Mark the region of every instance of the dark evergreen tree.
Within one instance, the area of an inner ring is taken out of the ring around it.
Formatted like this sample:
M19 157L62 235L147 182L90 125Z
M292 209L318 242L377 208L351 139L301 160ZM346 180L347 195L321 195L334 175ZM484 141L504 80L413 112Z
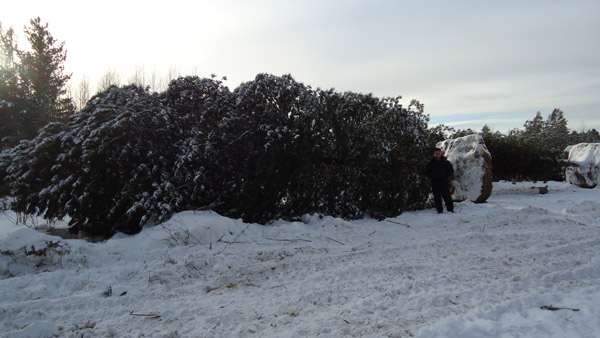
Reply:
M22 138L31 139L37 134L38 129L50 122L55 121L66 122L68 116L74 112L74 107L71 100L67 95L67 85L70 75L64 74L64 63L66 59L66 51L64 47L64 42L59 43L50 33L48 29L48 24L43 24L38 16L30 21L30 26L25 28L25 35L31 46L31 51L17 51L20 61L18 68L21 89L24 93L26 106L20 112L20 129Z
M437 143L448 139L453 137L450 137L456 133L456 129L452 127L447 126L443 124L440 124L434 127L430 127L428 130L430 136L430 140L429 142L431 146L430 153L433 153L433 149Z
M351 93L340 94L334 91L314 90L295 81L288 75L282 77L260 74L251 82L242 85L234 91L234 127L231 156L239 161L234 167L239 175L235 180L239 198L233 203L239 216L251 221L263 222L276 218L292 219L306 213L317 212L348 218L361 217L366 213L376 217L396 215L405 210L422 206L426 199L425 188L426 181L421 174L427 155L428 139L426 119L417 101L410 110L399 105L399 98L378 99L370 95Z
M68 215L72 231L83 231L91 235L110 235L117 231L136 234L147 221L162 222L185 203L172 182L172 167L177 155L176 143L181 139L180 128L173 112L156 94L152 95L142 88L129 86L122 88L114 87L93 97L81 112L73 116L68 124L52 123L43 128L36 138L30 141L24 141L11 150L11 164L7 169L11 193L15 198L12 208L16 211L31 214L40 214L47 218L61 218Z
M507 136L498 132L494 133L482 133L483 138L486 145L491 154L492 159L493 177L494 180L514 180L518 181L527 180L545 181L550 180L562 180L562 163L558 158L556 153L538 144L533 144L528 142L514 133Z
M299 140L304 106L309 96L308 88L297 82L289 75L279 77L266 74L258 74L254 81L241 84L233 93L233 108L232 119L228 122L228 146L226 151L233 160L232 167L231 204L226 207L232 215L236 215L250 221L265 222L272 219L285 216L280 214L281 203L284 203L290 182L294 180L304 159L298 149Z
M121 88L113 87L91 99L86 107L70 122L71 132L64 138L71 155L77 159L81 172L76 185L74 185L69 211L74 226L91 233L111 234L116 231L135 233L149 220L160 222L165 220L185 202L171 181L172 175L172 167L178 153L177 145L181 137L181 130L173 110L157 95L135 86L128 86Z
M17 47L14 36L14 31L11 29L4 31L0 23L0 151L16 144L19 137L18 121L21 102L23 96L19 87L19 81L15 59Z
M526 142L532 144L536 144L540 145L545 142L544 125L542 114L538 111L532 121L527 120L524 125L525 129L523 131L519 131L520 137Z
M49 124L40 130L39 134L32 140L23 140L15 147L2 153L4 160L0 165L6 172L6 184L11 195L15 198L11 208L18 213L42 215L47 219L61 218L67 214L58 203L58 199L63 198L57 189L56 183L61 175L69 175L73 173L57 164L57 160L63 154L62 139L66 126L58 122Z
M567 125L567 121L564 116L564 112L559 109L554 109L552 113L548 117L544 124L544 147L553 152L560 154L570 144L569 131Z
M10 154L6 151L0 151L0 199L4 198L10 194L9 182L7 178L8 174L8 167L12 161Z
M197 77L181 77L170 83L165 95L167 104L173 108L183 131L183 136L178 145L179 154L175 163L173 177L181 194L186 197L186 208L206 208L217 209L223 206L225 195L230 189L232 172L228 144L228 122L231 112L231 92L222 82L212 79L201 79Z
M537 112L535 118L531 121L526 121L524 125L525 130L521 132L516 132L515 135L519 135L526 143L540 146L545 149L555 153L561 153L570 142L569 135L569 130L567 126L567 121L564 117L563 111L559 109L554 109L544 122L540 112Z
M580 143L600 143L600 133L595 129L590 129L590 130L578 132L576 131L571 132L569 136L569 143L570 145L574 145Z
M450 138L456 138L463 137L469 135L476 134L477 132L470 128L466 128L468 129L463 129L455 130L452 134L451 132Z
M32 141L25 141L0 155L0 172L6 173L8 192L16 198L13 207L17 212L40 214L47 218L71 217L72 230L108 236L117 231L135 233L149 221L162 222L176 211L192 208L209 208L228 216L261 223L279 218L292 219L315 212L348 218L361 217L366 214L379 218L396 215L405 210L423 207L428 195L427 182L423 174L431 136L426 132L428 118L423 113L423 106L415 101L407 109L401 106L398 98L377 98L371 95L316 90L297 82L289 75L280 77L261 73L254 81L243 84L231 93L218 80L193 77L180 78L172 82L164 94L153 94L136 86L112 87L92 98L79 114L73 115L68 123L49 123Z

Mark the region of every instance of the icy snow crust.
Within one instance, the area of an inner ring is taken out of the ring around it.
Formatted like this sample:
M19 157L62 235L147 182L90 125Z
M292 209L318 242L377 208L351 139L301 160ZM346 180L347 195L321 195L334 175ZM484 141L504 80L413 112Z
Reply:
M104 243L91 243L44 235L27 228L20 228L9 222L8 212L0 212L0 225L6 237L0 242L0 337L231 337L529 337L600 337L600 188L584 189L561 182L548 182L548 195L531 194L534 183L494 183L494 192L486 204L456 203L456 214L436 214L434 209L412 212L380 222L367 219L351 222L329 217L306 216L303 222L278 222L269 226L247 224L208 212L187 212L175 215L170 222L147 229L135 236L118 235ZM550 305L564 309L553 312L539 308Z

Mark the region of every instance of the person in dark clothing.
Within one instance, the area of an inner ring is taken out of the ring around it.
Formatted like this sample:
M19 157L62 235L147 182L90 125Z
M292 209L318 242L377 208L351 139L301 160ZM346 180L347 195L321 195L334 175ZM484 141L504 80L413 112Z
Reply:
M434 156L428 163L426 169L426 175L430 178L434 199L435 206L439 214L443 212L442 199L445 201L446 208L449 212L453 212L453 203L450 192L449 181L454 172L452 165L442 154L441 149L436 148L434 152Z

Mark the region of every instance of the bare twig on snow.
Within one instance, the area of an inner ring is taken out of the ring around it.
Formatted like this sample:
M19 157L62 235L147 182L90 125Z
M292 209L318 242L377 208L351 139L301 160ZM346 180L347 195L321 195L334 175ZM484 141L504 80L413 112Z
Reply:
M411 227L410 225L394 221L390 220L385 220L387 221L395 224L402 225L409 228Z
M565 310L570 310L576 312L580 311L580 309L563 307L555 307L551 305L548 306L544 305L545 306L541 306L540 309L552 311Z
M273 241L293 242L303 241L306 242L312 242L311 240L301 239L302 238L294 239L277 239L273 238L265 237L265 239Z
M342 245L346 245L345 244L332 238L326 236L322 236L325 237L327 239Z
M145 317L153 319L157 319L161 317L161 315L159 314L154 313L146 314L141 314L132 312L128 313L133 316Z

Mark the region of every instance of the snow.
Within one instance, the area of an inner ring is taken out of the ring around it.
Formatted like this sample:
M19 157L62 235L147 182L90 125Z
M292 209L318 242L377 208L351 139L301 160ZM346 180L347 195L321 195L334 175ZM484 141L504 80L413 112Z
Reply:
M541 183L495 182L492 196L483 205L466 201L455 204L456 213L437 214L433 209L411 212L380 222L369 219L353 221L307 214L300 223L279 221L267 226L248 224L210 212L186 212L175 215L169 222L151 227L134 236L119 234L106 242L92 243L79 240L66 240L14 225L14 214L6 210L0 213L0 337L300 337L304 336L341 337L600 337L600 188L585 189L562 182L547 182L549 194L532 194ZM561 308L549 312L543 306Z
M582 143L571 147L569 150L569 161L584 165L585 164L593 164L600 167L600 143Z
M581 143L576 145L567 147L564 151L569 153L568 158L569 162L577 164L574 166L567 167L565 174L566 174L566 181L572 184L584 187L594 187L598 185L600 181L600 143Z
M18 225L17 226L16 221L17 219L13 213L8 211L2 211L2 209L0 209L0 239L4 238L10 233L22 227Z

